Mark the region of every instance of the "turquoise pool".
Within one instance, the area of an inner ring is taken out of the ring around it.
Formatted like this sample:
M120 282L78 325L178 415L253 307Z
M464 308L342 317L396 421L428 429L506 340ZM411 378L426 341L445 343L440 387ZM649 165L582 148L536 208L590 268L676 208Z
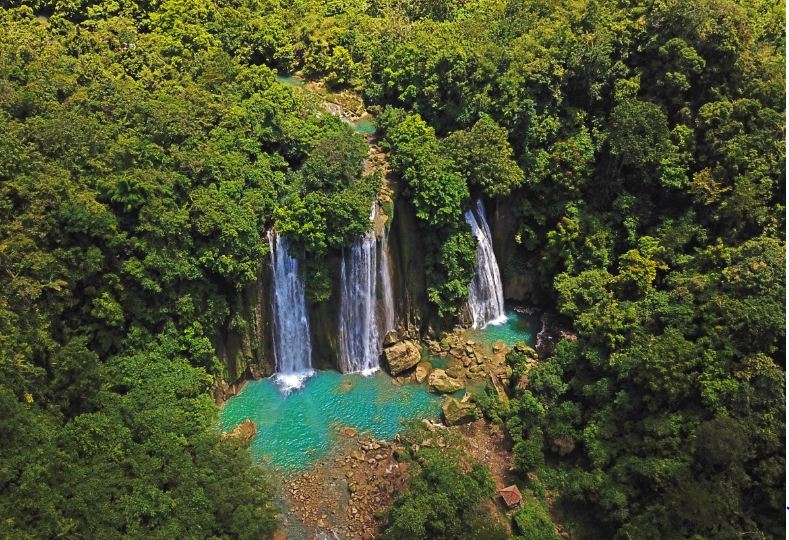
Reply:
M279 74L275 77L277 81L286 86L295 87L299 87L299 88L304 86L304 82L300 79L292 75Z
M439 417L441 398L429 393L424 386L410 385L396 386L389 376L380 372L368 377L354 374L345 375L332 371L321 371L306 381L303 387L286 395L280 391L280 387L269 379L250 382L223 406L220 417L221 429L228 430L248 418L254 421L258 431L250 446L253 458L265 458L276 468L294 471L303 470L327 453L337 437L342 437L338 428L347 426L383 439L391 439L402 430L404 420Z
M506 322L496 325L489 325L483 329L471 330L467 333L470 339L491 345L497 341L502 341L508 346L512 346L519 342L524 342L529 345L534 346L536 342L536 336L540 329L540 318L532 315L520 314L513 310L506 311Z
M358 120L353 124L354 131L363 135L372 134L376 132L376 127L374 122L371 117L365 116Z

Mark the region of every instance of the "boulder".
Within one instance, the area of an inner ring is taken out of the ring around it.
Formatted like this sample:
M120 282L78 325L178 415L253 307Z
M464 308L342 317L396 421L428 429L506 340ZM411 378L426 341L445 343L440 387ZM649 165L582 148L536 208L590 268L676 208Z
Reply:
M234 439L246 444L248 443L253 439L257 432L255 423L251 419L246 419L230 431L222 434L223 438Z
M453 378L458 379L464 376L466 371L462 365L458 366L452 366L446 369L447 375Z
M472 403L460 401L452 397L447 397L442 404L442 411L445 423L448 425L457 425L471 422L477 419L478 415L476 406Z
M469 376L477 376L485 373L485 366L483 365L476 365L469 368L468 373Z
M424 382L432 370L432 366L429 362L425 361L419 363L416 367L415 371L415 375L416 381L420 383Z
M466 386L462 381L451 377L442 369L435 369L429 374L428 382L431 388L436 391L444 393L452 393L462 389Z
M411 368L420 362L421 357L419 348L412 341L402 341L384 349L384 353L392 375L397 375Z
M392 331L387 332L384 338L383 345L384 347L388 347L394 345L398 342L398 337L396 331L392 330Z

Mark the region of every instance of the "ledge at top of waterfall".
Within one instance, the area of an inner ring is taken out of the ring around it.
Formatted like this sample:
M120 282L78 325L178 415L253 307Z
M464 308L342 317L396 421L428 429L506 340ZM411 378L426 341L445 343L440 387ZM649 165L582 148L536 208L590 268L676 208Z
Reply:
M475 207L466 211L464 217L471 227L474 235L477 239L477 268L475 276L469 285L469 300L468 304L472 319L473 328L483 328L490 324L503 324L507 319L504 306L504 296L499 267L493 249L491 232L487 222L484 208L481 199L477 199Z

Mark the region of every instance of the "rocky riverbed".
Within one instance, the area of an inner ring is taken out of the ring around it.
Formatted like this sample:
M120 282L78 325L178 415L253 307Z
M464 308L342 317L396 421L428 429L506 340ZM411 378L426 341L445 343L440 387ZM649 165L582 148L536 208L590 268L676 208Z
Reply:
M511 459L502 430L481 420L463 426L449 427L425 420L422 425L424 434L419 440L398 436L393 442L375 439L349 428L339 428L344 437L344 443L332 454L302 473L281 480L280 491L286 510L281 538L290 538L298 535L310 540L329 538L350 539L372 539L378 537L385 527L385 513L393 499L404 491L413 463L405 458L410 450L417 450L421 447L460 448L488 466L498 487L510 483ZM498 505L497 501L492 499L489 504Z

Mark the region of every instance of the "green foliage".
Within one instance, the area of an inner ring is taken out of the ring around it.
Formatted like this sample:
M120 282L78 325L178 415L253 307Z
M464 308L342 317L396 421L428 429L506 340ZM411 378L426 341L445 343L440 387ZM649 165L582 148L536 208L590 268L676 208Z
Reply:
M595 516L595 538L783 537L784 458L785 258L785 21L783 5L762 0L675 0L651 3L594 2L314 1L283 3L263 0L172 2L5 2L0 12L0 366L3 442L0 484L3 536L117 536L121 521L129 534L199 537L261 536L252 507L223 502L223 492L245 501L256 482L222 483L217 478L243 477L252 470L239 461L234 474L210 476L231 461L205 427L211 422L204 371L220 371L210 341L236 318L232 297L255 279L267 249L262 237L273 225L304 251L312 301L328 300L331 278L320 263L365 231L380 177L359 178L364 146L348 127L275 81L274 70L302 71L331 85L361 89L369 105L381 108L380 126L403 197L413 206L426 252L427 295L442 318L458 312L473 274L475 243L462 219L472 191L496 198L515 231L503 251L534 266L533 300L557 309L577 335L536 368L523 351L511 355L515 394L507 410L493 411L506 425L521 473L551 467L563 502ZM397 526L408 537L430 534L425 516L448 509L447 523L460 527L451 504L428 498L430 505L400 503ZM152 370L185 396L158 387L147 394L118 381L142 376L119 368L118 362L138 366L150 353ZM196 494L191 500L167 483L170 471ZM183 418L186 425L169 432L161 418ZM162 357L173 362L183 381L160 366ZM145 422L163 454L145 444ZM153 342L166 343L168 354L149 352ZM90 521L88 503L107 510ZM74 479L79 475L93 478L84 489ZM90 489L116 500L92 500Z
M487 511L480 504L494 493L494 484L489 472L479 462L468 465L457 455L448 456L439 450L425 449L417 452L418 473L409 479L407 491L392 503L387 527L382 537L389 539L422 539L435 538L450 539L473 538L502 538L503 534L493 532L497 529Z
M484 116L469 129L456 131L449 135L443 142L458 174L464 175L468 185L478 187L489 197L506 196L523 183L524 173L512 159L513 152L507 139L508 132L488 116Z
M455 226L461 221L465 205L469 196L467 187L462 177L452 171L453 164L450 159L443 154L441 147L433 129L417 114L408 114L396 109L388 109L378 118L378 123L384 132L384 144L392 151L391 166L405 181L418 217L430 227Z
M519 510L514 514L513 519L514 523L519 535L515 537L518 540L555 540L559 537L555 532L554 526L549 517L545 508L531 497L527 497Z
M276 513L270 502L272 490L261 471L251 466L249 454L244 447L220 440L215 430L217 412L207 392L212 378L202 369L191 367L184 358L171 352L175 343L166 341L150 350L110 359L103 370L104 383L94 398L95 410L78 414L63 424L40 407L37 394L21 403L5 385L0 386L0 406L3 410L4 447L0 453L3 469L3 496L0 501L4 518L0 526L4 536L52 537L65 534L94 537L181 536L227 538L258 538L270 535L277 526Z
M254 0L231 4L208 2L39 2L34 9L6 2L0 10L0 248L0 391L8 433L0 450L3 473L0 483L0 537L115 537L263 538L276 528L270 488L244 450L218 440L211 379L224 373L213 346L228 326L240 330L245 321L235 306L239 294L257 278L268 252L265 230L280 224L298 245L337 251L369 227L369 212L380 178L359 179L368 145L343 122L321 111L315 103L277 83L273 70L259 64L291 65L294 51L287 52L284 12L273 4Z
M476 240L462 216L469 199L468 188L463 178L453 170L454 164L444 153L434 131L416 114L408 114L398 109L386 109L377 122L384 132L383 146L391 150L391 167L406 183L405 195L410 198L425 235L424 239L428 298L437 308L439 317L455 314L468 298L468 284L473 280L476 263Z

